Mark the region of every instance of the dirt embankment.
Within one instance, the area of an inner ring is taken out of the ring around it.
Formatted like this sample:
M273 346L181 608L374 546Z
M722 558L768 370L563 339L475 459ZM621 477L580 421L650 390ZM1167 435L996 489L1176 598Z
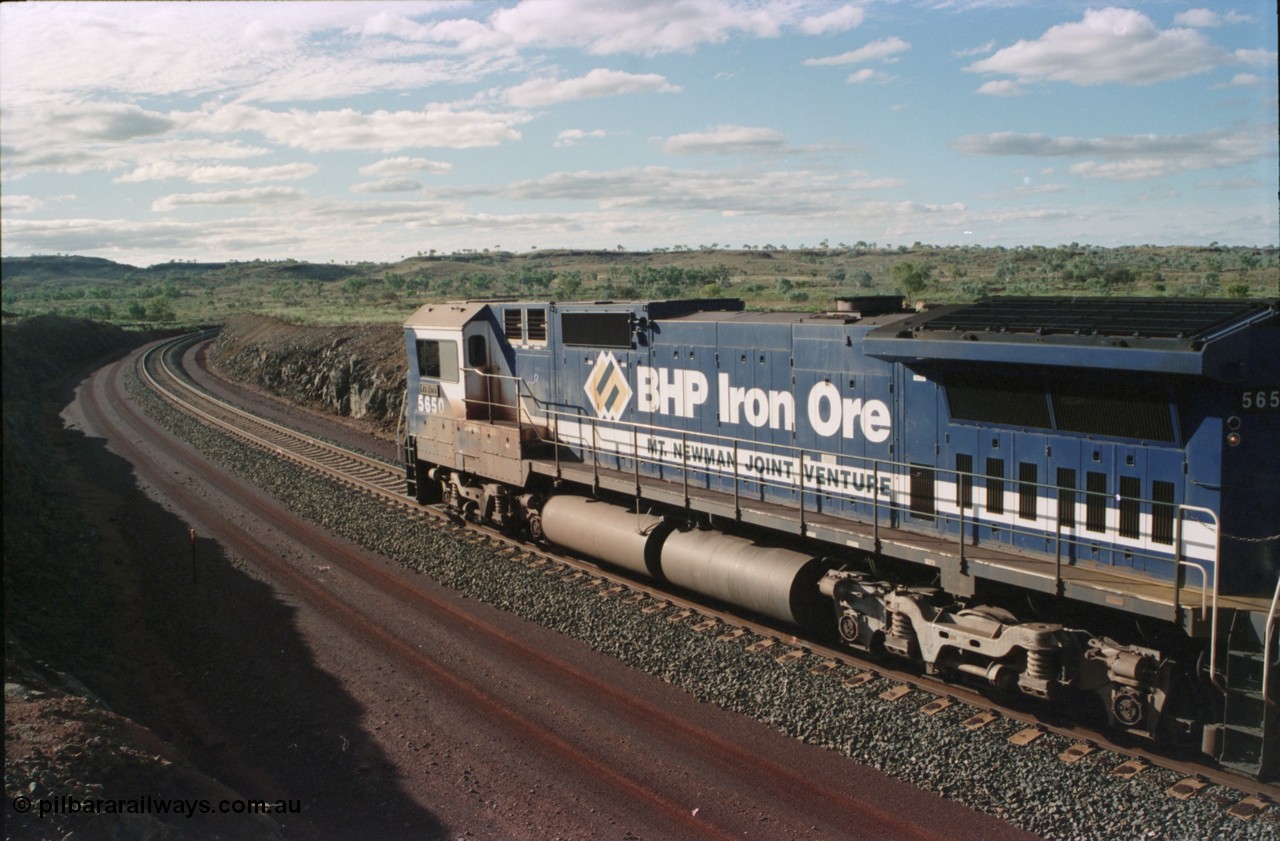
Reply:
M60 408L70 400L71 388L81 375L152 338L96 323L54 316L6 323L3 329L6 839L49 838L250 838L279 838L279 826L263 815L201 820L139 813L38 815L41 803L61 810L76 802L115 800L115 809L135 808L125 801L144 792L173 802L216 801L240 797L200 771L182 752L130 718L113 712L110 692L99 688L130 672L129 628L138 625L138 616L127 615L129 594L114 591L113 523L95 513L78 483L86 478L69 459ZM302 327L263 317L242 317L227 325L210 356L226 376L307 407L344 416L385 437L392 438L402 406L405 370L402 332L396 325L331 328ZM77 676L104 695L96 695Z
M5 702L5 839L75 838L80 839L279 838L276 825L266 817L236 815L231 819L193 820L177 814L157 815L138 801L141 792L170 802L233 799L236 795L196 769L182 754L148 730L116 712L72 675L109 675L134 654L118 643L120 593L111 592L110 566L123 560L107 556L105 532L112 528L86 509L69 468L59 411L78 376L149 338L92 322L55 317L39 317L3 326L3 407Z
M229 321L209 352L210 363L226 377L288 399L300 405L354 419L383 434L394 434L402 408L406 370L403 334L399 325L361 325L332 328L294 325L263 316L243 316Z

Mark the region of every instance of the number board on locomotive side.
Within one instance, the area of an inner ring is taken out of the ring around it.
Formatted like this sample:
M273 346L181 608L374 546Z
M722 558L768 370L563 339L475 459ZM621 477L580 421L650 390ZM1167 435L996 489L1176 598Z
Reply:
M1243 413L1266 412L1273 412L1280 411L1280 388L1270 387L1266 388L1249 388L1237 392L1235 403L1237 410Z

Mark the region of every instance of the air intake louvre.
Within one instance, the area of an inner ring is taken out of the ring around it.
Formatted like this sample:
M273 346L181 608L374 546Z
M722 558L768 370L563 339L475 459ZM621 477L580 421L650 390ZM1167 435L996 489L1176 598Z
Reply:
M991 423L1023 427L1051 428L1051 420L1042 384L1027 382L980 382L963 380L947 383L946 391L952 417L958 420L987 424Z
M508 339L514 342L524 342L522 311L520 308L506 308L503 313L504 319L504 332Z
M1052 399L1058 430L1087 434L1169 442L1174 440L1169 404L1166 397L1131 387L1122 392L1118 389L1105 389L1096 384L1074 383L1055 384Z
M530 307L527 311L527 339L531 342L547 342L547 310L541 307L535 308Z
M1175 440L1169 393L1158 384L1140 385L1052 378L1045 380L1015 377L993 370L981 381L968 374L942 376L952 420L964 422L1039 429L1050 429L1081 434L1169 442Z

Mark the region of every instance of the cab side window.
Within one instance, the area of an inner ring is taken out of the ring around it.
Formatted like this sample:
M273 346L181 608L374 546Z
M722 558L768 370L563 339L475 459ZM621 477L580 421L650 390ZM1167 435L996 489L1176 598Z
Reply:
M457 383L459 374L458 353L458 346L456 342L430 339L419 339L416 343L419 374L423 377Z

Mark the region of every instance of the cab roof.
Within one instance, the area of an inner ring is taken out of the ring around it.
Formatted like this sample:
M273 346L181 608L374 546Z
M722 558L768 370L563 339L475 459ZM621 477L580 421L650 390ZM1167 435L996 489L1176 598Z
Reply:
M423 328L460 329L481 315L489 305L485 302L454 302L428 304L421 307L410 316L403 325L407 328Z

